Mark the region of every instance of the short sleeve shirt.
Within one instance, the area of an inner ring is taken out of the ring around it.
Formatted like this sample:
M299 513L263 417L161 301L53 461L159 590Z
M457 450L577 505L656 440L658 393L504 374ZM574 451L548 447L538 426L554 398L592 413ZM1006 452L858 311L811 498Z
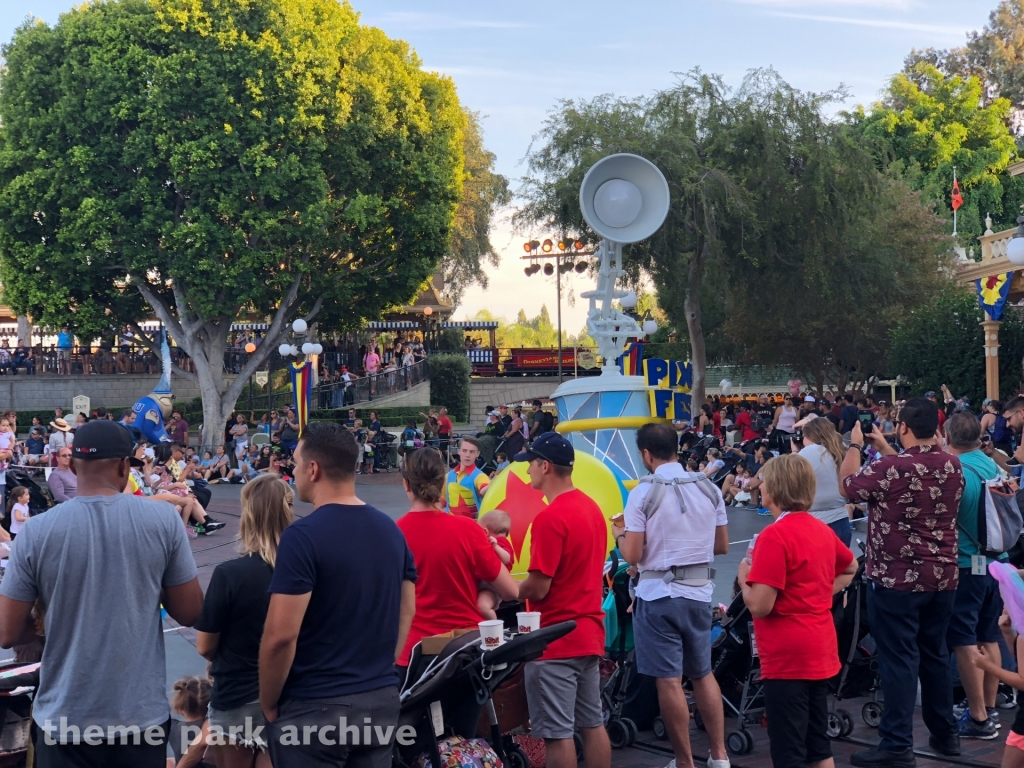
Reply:
M748 582L767 585L779 591L769 616L753 620L756 641L760 657L762 678L769 679L821 680L831 678L840 671L836 634L831 611L833 602L832 587L836 577L845 571L853 559L853 554L826 525L806 512L785 514L761 532L756 540Z
M299 633L293 663L281 695L281 701L333 698L371 691L399 684L394 665L403 581L416 581L414 561L401 532L390 518L370 505L326 504L292 523L282 534L269 591L273 594L311 595Z
M851 501L867 503L869 513L866 572L868 579L885 587L901 591L929 592L955 590L958 584L957 545L957 513L964 486L961 464L958 458L931 444L909 448L898 454L885 456L861 467L860 471L844 479L847 496Z
M750 411L741 411L737 416L735 424L741 428L741 440L745 442L759 437L762 434L752 429L751 415Z
M603 566L609 548L610 531L606 520L597 504L581 490L575 489L557 496L551 504L536 515L531 530L530 569L552 579L550 589L544 600L531 600L531 608L540 612L542 627L570 620L577 621L577 628L564 637L551 643L541 658L545 660L604 654L604 613L602 607Z
M473 520L439 511L416 511L407 513L397 523L413 556L417 574L416 595L416 610L409 636L398 663L406 666L413 646L423 638L457 629L473 628L483 619L477 607L478 583L495 580L500 571L501 563L489 541L485 530Z
M14 543L0 594L21 602L40 601L45 611L46 644L43 652L40 683L32 715L41 728L66 716L68 724L80 727L92 726L138 725L141 729L165 722L169 714L166 690L164 640L160 609L161 589L186 584L198 574L181 519L173 505L127 494L73 498L25 522Z
M1000 473L998 465L980 450L976 450L958 456L963 469L964 491L959 505L958 522L959 549L958 554L958 568L971 568L971 556L979 554L978 546L974 543L978 541L978 523L979 503L982 490L982 480L992 480L998 477ZM964 533L964 529L972 534L974 541ZM1005 553L999 560L1008 559Z
M678 486L687 508L681 511L676 493L667 486L658 509L648 520L643 513L644 503L653 489L653 484L641 483L630 492L624 514L626 531L646 534L646 540L642 557L638 565L640 571L653 570L666 570L672 567L713 563L716 527L727 525L728 521L725 505L718 488L714 488L717 501L714 505L695 483ZM646 579L636 586L636 596L644 600L651 601L666 597L682 597L710 604L714 587L713 582L701 587L683 585L675 582L667 583L660 579ZM655 475L666 479L681 478L688 475L680 463L674 462L656 467Z

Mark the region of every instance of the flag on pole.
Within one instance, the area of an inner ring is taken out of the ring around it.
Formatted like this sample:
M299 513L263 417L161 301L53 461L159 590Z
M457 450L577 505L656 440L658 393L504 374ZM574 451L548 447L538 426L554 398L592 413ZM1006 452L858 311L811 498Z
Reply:
M958 182L954 174L954 179L952 193L952 207L955 212L963 205L963 199Z
M302 434L309 418L309 406L311 394L312 376L312 362L293 362L290 366L291 378L294 400L300 435Z
M986 312L993 321L1001 319L1011 285L1013 273L1008 272L976 280L976 288L980 307Z
M617 360L621 372L627 376L636 376L642 374L643 346L642 342L632 342L623 354Z

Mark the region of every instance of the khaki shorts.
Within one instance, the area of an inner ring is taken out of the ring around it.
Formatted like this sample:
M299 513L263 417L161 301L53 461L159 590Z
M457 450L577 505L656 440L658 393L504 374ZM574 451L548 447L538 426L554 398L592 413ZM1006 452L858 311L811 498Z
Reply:
M587 656L565 659L528 662L525 669L525 686L530 716L532 736L546 739L571 739L575 729L599 727L603 725L603 717L600 688L599 656Z

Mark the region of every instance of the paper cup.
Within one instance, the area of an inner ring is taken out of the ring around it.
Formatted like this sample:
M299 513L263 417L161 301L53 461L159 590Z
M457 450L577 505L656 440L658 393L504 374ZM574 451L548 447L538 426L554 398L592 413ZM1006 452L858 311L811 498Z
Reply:
M520 634L525 634L540 629L540 612L519 612L515 615L517 616L518 630Z
M487 620L478 623L481 636L481 647L486 651L493 650L504 644L504 624L502 620Z

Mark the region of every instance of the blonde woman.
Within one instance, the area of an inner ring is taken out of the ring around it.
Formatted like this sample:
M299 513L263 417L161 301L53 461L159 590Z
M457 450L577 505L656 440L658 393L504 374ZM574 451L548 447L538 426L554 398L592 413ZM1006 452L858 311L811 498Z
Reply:
M817 482L813 503L807 511L832 529L843 543L849 548L852 538L852 529L846 498L840 494L838 471L845 455L845 451L841 437L828 419L821 418L812 420L803 427L803 447L798 454L807 460L814 471Z
M212 663L210 672L214 682L209 714L210 731L223 733L229 745L213 746L219 768L270 768L271 764L264 740L260 738L246 740L244 736L265 723L258 699L258 666L259 648L269 601L267 590L270 584L281 534L292 521L293 491L278 475L264 474L250 481L241 491L242 508L239 533L241 557L222 563L214 570L198 624L197 651ZM248 720L251 725L239 738L229 739L232 728L245 728Z

